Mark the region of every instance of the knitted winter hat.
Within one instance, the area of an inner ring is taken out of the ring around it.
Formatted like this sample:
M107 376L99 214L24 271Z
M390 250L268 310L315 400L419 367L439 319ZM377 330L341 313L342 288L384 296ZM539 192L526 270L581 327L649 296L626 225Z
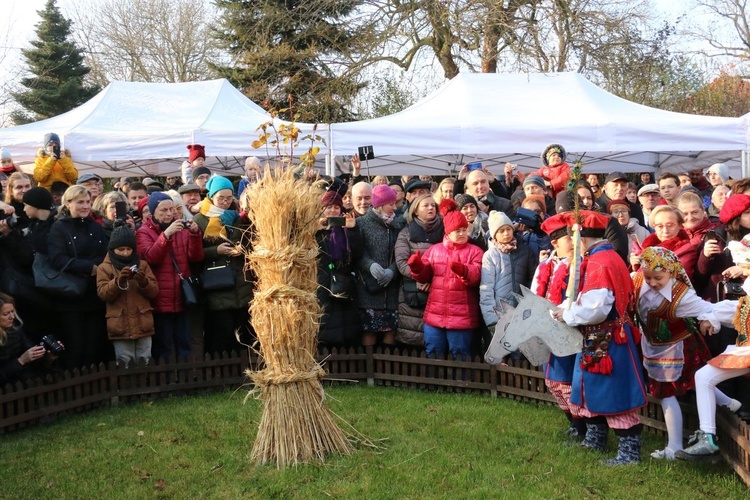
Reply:
M193 169L192 173L193 177L193 179L195 179L200 176L206 174L211 175L211 171L206 167L198 167Z
M138 213L142 218L143 214L143 210L145 206L146 208L148 201L149 197L146 197L141 199L138 203L137 210Z
M490 237L494 239L495 235L500 228L507 225L512 226L514 225L508 215L503 212L494 210L489 213L488 221L489 233Z
M456 202L452 199L445 199L440 202L438 209L441 215L443 215L443 222L445 234L447 235L456 230L462 228L468 228L468 222L463 213L461 213Z
M335 191L327 191L322 197L322 203L323 207L327 207L333 205L341 207L343 210L343 200L341 196Z
M468 204L472 204L476 207L478 207L476 200L472 195L466 194L457 194L454 198L455 201L459 210L461 210L464 206Z
M53 201L52 196L47 189L40 187L34 187L25 193L22 199L23 203L38 209L49 210L53 207Z
M11 160L10 165L6 166L0 166L0 172L4 173L9 174L15 171L15 166L12 162L12 156L10 152L7 148L3 147L4 148L0 148L0 159L5 160Z
M163 192L155 192L151 193L147 199L147 205L152 216L155 212L156 209L160 203L166 200L172 201L172 198L167 194Z
M726 182L730 177L729 170L728 166L724 163L716 163L707 169L707 173L713 173L718 174L722 181L722 182Z
M387 185L378 185L373 188L372 195L372 206L376 208L380 207L389 203L394 203L397 199L397 194L392 188Z
M113 229L108 246L109 251L122 247L128 247L134 250L136 249L136 235L128 225L124 225Z
M630 206L627 200L623 199L616 199L610 201L607 206L607 213L611 213L615 206L621 206L625 207L630 213L631 209Z
M527 201L536 201L540 206L542 210L542 211L546 213L546 201L544 196L540 195L528 195L523 198L522 204L526 202Z
M544 166L549 166L549 157L555 153L559 154L563 162L566 160L566 152L563 146L559 144L549 144L544 150L541 155L541 160Z
M206 189L208 190L209 199L211 197L219 191L227 189L231 190L234 195L234 189L232 183L226 177L220 176L215 176L210 178L206 185Z
M198 144L187 145L187 149L189 150L189 160L191 163L196 159L200 157L206 159L205 150L205 146Z
M742 193L738 193L732 195L727 198L719 213L719 219L723 224L727 224L747 210L750 209L750 196Z
M536 185L545 191L546 186L542 177L538 175L534 174L527 176L523 183L523 189L529 185Z
M54 133L47 133L44 137L43 143L45 148L52 142L54 142L59 145L61 144L60 139L58 134Z

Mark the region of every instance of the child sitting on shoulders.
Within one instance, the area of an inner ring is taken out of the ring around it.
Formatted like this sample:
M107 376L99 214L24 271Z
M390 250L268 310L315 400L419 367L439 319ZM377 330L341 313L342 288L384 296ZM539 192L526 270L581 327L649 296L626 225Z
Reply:
M150 300L154 299L158 293L157 281L148 263L140 259L136 250L136 234L127 226L120 226L113 231L108 247L108 253L101 265L97 269L97 292L100 299L106 303L107 332L109 338L113 343L117 362L127 366L134 362L149 362L151 357L151 337L154 333L154 324Z

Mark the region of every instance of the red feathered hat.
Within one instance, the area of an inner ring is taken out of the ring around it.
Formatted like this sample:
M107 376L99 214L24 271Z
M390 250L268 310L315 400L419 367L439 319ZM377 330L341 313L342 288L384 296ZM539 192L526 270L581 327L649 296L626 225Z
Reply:
M443 222L446 235L458 229L468 227L468 222L464 214L459 211L457 203L452 199L448 198L441 201L439 205L439 211L443 217Z
M206 159L205 150L205 146L198 144L187 145L187 149L189 150L189 160L191 163L196 159L200 157Z
M719 218L722 223L727 224L747 210L750 209L750 196L740 193L733 194L727 198L719 213Z

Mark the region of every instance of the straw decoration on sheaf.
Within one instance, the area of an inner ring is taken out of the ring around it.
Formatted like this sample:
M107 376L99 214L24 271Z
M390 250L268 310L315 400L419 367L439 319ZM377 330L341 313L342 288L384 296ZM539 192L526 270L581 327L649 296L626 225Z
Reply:
M248 216L253 227L252 248L246 255L247 266L253 271L257 279L256 290L250 306L251 320L258 339L259 352L264 364L260 372L247 371L255 386L254 392L263 403L263 411L257 437L251 455L252 460L261 463L276 462L277 468L312 461L324 461L329 454L348 454L354 451L346 435L337 425L331 413L324 404L325 394L320 380L326 373L315 358L321 309L316 297L318 247L315 237L321 212L321 187L295 178L291 169L267 169L261 180L251 188Z

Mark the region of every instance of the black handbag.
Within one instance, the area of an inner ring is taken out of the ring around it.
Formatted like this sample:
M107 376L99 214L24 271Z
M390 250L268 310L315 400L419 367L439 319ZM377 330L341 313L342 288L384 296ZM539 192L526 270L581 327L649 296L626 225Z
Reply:
M405 280L403 282L404 300L407 305L416 308L422 308L426 305L428 297L428 293L417 288L417 282L412 280Z
M716 293L717 297L717 301L726 300L736 300L747 295L747 294L743 288L741 283L729 281L725 278L723 280L717 283L717 289Z
M331 281L329 289L331 295L343 298L348 298L350 292L354 281L352 273L336 269L330 269Z
M66 272L67 268L74 259L69 260L63 268L59 271L52 267L47 256L41 253L37 253L34 258L32 269L34 276L35 285L40 289L53 294L69 296L82 296L85 292L88 286L89 281L88 277Z
M183 306L188 307L199 304L198 295L196 290L197 282L192 278L184 278L178 266L175 258L172 252L170 251L170 256L175 270L180 280L180 284Z
M77 252L74 243L71 238L72 247L75 255L65 264L61 270L55 269L51 264L47 255L39 252L35 254L32 266L32 270L36 287L51 294L69 296L82 296L89 285L89 277L65 271L77 257Z
M201 278L201 282L203 290L208 291L213 291L230 289L235 286L235 276L234 271L230 266L228 260L225 264L217 266L215 264L211 267L204 269Z

